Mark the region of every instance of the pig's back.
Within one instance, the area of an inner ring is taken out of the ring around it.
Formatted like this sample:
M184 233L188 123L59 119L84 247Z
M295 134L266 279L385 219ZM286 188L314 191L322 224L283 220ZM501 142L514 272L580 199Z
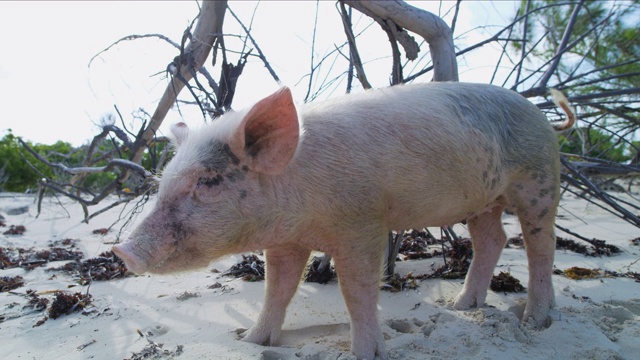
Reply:
M515 92L489 85L454 83L430 83L399 86L352 95L302 107L303 136L293 169L303 180L303 191L314 195L307 198L308 204L341 217L349 216L351 220L382 216L390 228L401 228L452 223L464 219L501 195L514 177L530 168L557 161L557 147L555 135L545 116L532 104ZM318 192L323 194L325 200L315 198Z

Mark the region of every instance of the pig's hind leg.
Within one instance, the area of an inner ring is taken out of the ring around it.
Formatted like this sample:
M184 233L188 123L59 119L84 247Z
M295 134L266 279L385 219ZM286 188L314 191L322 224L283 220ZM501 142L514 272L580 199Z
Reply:
M454 308L460 310L464 310L474 307L480 307L484 305L489 285L496 265L500 256L502 250L506 243L506 236L501 223L501 217L504 206L498 205L482 213L467 219L468 227L471 236L474 255L461 292L456 298L454 302Z
M552 275L556 241L554 230L555 219L559 196L558 186L550 179L539 176L538 182L530 182L520 186L519 197L516 203L516 210L522 229L523 236L529 267L529 277L527 302L522 320L538 328L544 327L548 320L549 310L555 306L555 301L552 280Z
M286 313L286 309L297 289L304 269L310 254L310 250L296 246L286 246L288 247L270 249L266 250L266 285L264 305L256 323L246 334L242 340L248 342L265 345L277 345Z

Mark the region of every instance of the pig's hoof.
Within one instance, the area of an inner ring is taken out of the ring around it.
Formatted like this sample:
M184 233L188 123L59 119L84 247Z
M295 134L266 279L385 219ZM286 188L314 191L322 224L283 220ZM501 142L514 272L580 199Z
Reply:
M454 309L459 310L468 310L474 307L478 307L478 302L476 298L472 296L465 296L459 295L454 301L453 305Z
M263 360L277 360L286 359L288 358L286 354L281 353L277 351L271 350L266 350L261 353L261 357L259 357Z
M532 328L538 330L543 330L548 328L552 325L553 321L552 317L549 315L545 315L529 316L525 315L523 318L523 322L527 327Z
M236 333L236 340L241 340L244 338L248 331L248 329L242 328L238 328L233 331L234 332Z
M532 306L530 299L527 303L522 319L523 323L532 328L539 329L545 329L551 326L553 320L550 314L551 309L553 306L553 298L551 301L534 303Z
M241 337L240 341L247 342L267 346L272 346L276 345L276 337L277 337L274 333L266 332L260 332L256 331L252 328L239 335Z

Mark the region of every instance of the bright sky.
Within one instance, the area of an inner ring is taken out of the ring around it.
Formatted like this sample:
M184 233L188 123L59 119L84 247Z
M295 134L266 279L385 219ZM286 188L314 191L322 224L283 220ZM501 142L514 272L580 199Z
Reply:
M131 34L164 34L178 43L184 30L199 11L195 1L84 1L57 2L0 1L0 33L2 49L0 66L0 138L9 128L16 135L37 143L52 143L60 139L78 146L100 132L95 124L107 113L114 113L114 104L118 106L128 126L132 122L130 113L141 107L151 114L167 83L163 71L177 53L173 47L159 40L147 39L124 42L100 56L88 67L91 57L117 40ZM293 87L295 97L302 101L306 92L310 58L316 3L311 1L266 2L259 4L254 22L252 34L284 84ZM455 36L468 32L455 44L462 48L488 37L487 31L495 31L498 27L470 30L475 26L504 24L512 18L518 2L463 2ZM389 75L389 48L386 36L375 23L358 41L362 57L367 60L365 69L374 86L387 86ZM235 109L247 106L278 88L259 60L252 58L249 62L239 83L234 104ZM315 62L344 42L342 26L333 1L320 1ZM488 82L498 54L495 47L486 46L459 63L461 81ZM189 125L202 123L202 117L196 108L179 113L175 111L170 113L160 130L177 121L186 121ZM257 2L251 1L229 1L231 7L247 25ZM436 14L449 10L454 2L409 2ZM224 30L225 34L243 34L235 20L227 13ZM354 11L356 25L362 28L371 21ZM240 45L233 45L230 37L228 46L239 50ZM452 13L444 19L450 24ZM421 54L428 48L424 44Z

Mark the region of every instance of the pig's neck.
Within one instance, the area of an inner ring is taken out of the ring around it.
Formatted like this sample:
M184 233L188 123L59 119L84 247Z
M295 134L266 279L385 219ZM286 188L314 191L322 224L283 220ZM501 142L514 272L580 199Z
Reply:
M263 237L265 249L266 248L292 242L299 238L304 236L310 224L311 218L307 210L305 210L301 198L300 187L296 185L299 180L297 165L292 166L279 176L265 176L262 180L266 190L267 199L262 212L264 218L260 220L265 226L264 235L269 235Z

